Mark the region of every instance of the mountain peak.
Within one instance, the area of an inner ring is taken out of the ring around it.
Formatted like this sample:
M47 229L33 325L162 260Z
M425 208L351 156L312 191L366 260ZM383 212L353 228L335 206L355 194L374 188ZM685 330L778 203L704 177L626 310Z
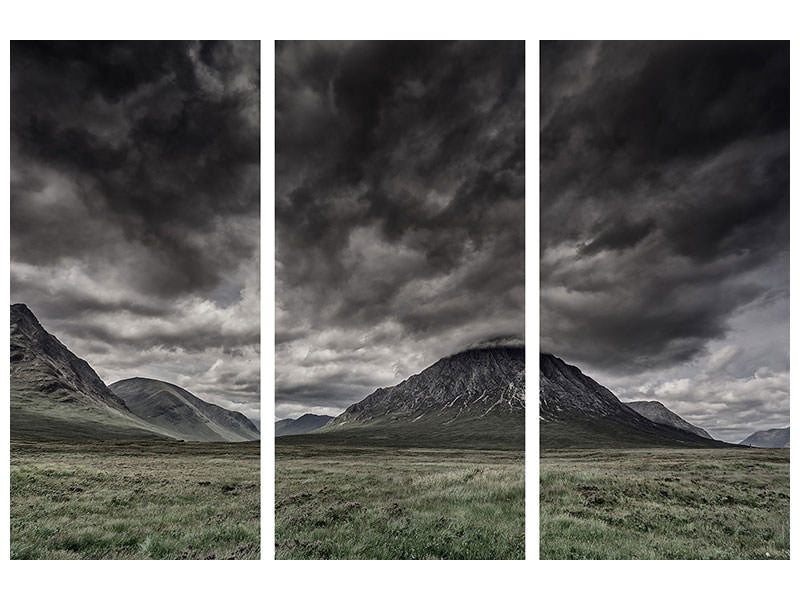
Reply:
M516 336L497 336L482 340L469 345L465 350L478 349L503 348L525 348L524 340L520 337Z
M35 315L26 304L21 303L11 304L11 309L10 313L12 326L18 326L22 323L29 328L40 328L42 327Z
M25 304L18 303L11 305L11 374L20 383L24 380L38 390L61 390L63 395L74 395L76 399L92 398L92 400L119 410L127 411L122 401L113 394L86 361L76 356L54 336L45 330L35 316Z
M484 348L471 348L443 358L419 373L392 387L380 388L361 401L350 406L327 426L327 430L345 425L410 424L436 421L445 425L464 418L480 419L488 416L511 415L524 416L524 370L525 352L523 347L498 346Z

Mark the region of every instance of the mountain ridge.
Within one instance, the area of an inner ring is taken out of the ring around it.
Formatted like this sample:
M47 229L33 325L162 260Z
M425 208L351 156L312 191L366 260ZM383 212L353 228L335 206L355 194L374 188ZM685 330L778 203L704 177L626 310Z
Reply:
M142 377L132 377L112 383L109 388L123 400L128 408L139 417L171 433L174 437L188 441L225 441L232 442L257 440L261 437L257 428L246 416L236 411L229 410L201 399L182 387L160 380Z
M258 429L243 415L204 401L176 385L145 378L135 377L107 386L87 362L73 353L55 336L45 329L27 305L19 303L10 306L10 414L12 439L134 440L157 439L204 441L246 441L260 439ZM130 390L143 387L157 388L147 400L131 396Z
M774 428L766 430L757 431L751 434L739 443L742 445L763 448L788 448L790 443L790 426L783 428Z
M696 447L724 447L730 444L702 437L691 432L671 426L653 422L622 402L609 390L581 372L578 368L550 354L540 352L540 447L638 447L661 446Z
M652 421L660 424L667 425L688 431L704 438L715 439L703 429L687 421L669 409L660 402L654 400L652 401L632 401L624 403Z
M311 432L322 427L335 417L324 415L317 415L310 413L306 413L300 417L293 419L287 418L275 422L275 437L290 435L298 435Z

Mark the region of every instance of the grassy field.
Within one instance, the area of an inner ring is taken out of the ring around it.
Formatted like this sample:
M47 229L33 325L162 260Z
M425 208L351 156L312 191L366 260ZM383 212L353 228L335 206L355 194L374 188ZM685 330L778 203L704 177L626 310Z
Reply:
M10 485L11 559L257 559L260 555L260 463L258 442L233 444L158 442L75 442L11 441Z
M524 559L524 453L519 450L468 450L332 446L279 437L276 441L276 559Z
M525 445L525 421L523 413L511 416L490 414L483 417L464 417L453 423L448 415L435 415L418 422L371 423L367 425L349 424L329 429L323 428L308 435L282 436L280 444L308 444L313 440L313 445L334 446L399 448L418 448L501 449L522 449Z
M789 559L789 450L731 449L543 450L540 461L540 559Z

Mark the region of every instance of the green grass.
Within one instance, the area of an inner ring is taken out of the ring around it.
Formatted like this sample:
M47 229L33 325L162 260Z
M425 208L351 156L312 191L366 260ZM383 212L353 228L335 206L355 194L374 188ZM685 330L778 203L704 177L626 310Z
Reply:
M257 559L260 555L259 443L230 444L159 442L54 442L13 440L11 444L10 487L11 559Z
M789 559L789 450L728 449L542 450L540 461L540 559Z
M521 450L431 449L331 446L308 441L314 436L303 436L307 441L302 444L290 438L279 438L276 442L276 466L275 551L277 559L524 559L524 456Z

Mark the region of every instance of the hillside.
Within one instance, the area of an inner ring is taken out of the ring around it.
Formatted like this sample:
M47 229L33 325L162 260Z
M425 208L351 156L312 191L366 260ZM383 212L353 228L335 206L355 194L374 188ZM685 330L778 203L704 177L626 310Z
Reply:
M125 402L130 411L142 419L168 432L175 438L190 441L224 441L233 442L257 440L260 436L258 430L253 423L242 414L202 400L179 386L154 379L136 377L119 381L111 385L110 389Z
M763 448L788 448L790 443L790 427L778 428L755 432L740 442L742 445Z

